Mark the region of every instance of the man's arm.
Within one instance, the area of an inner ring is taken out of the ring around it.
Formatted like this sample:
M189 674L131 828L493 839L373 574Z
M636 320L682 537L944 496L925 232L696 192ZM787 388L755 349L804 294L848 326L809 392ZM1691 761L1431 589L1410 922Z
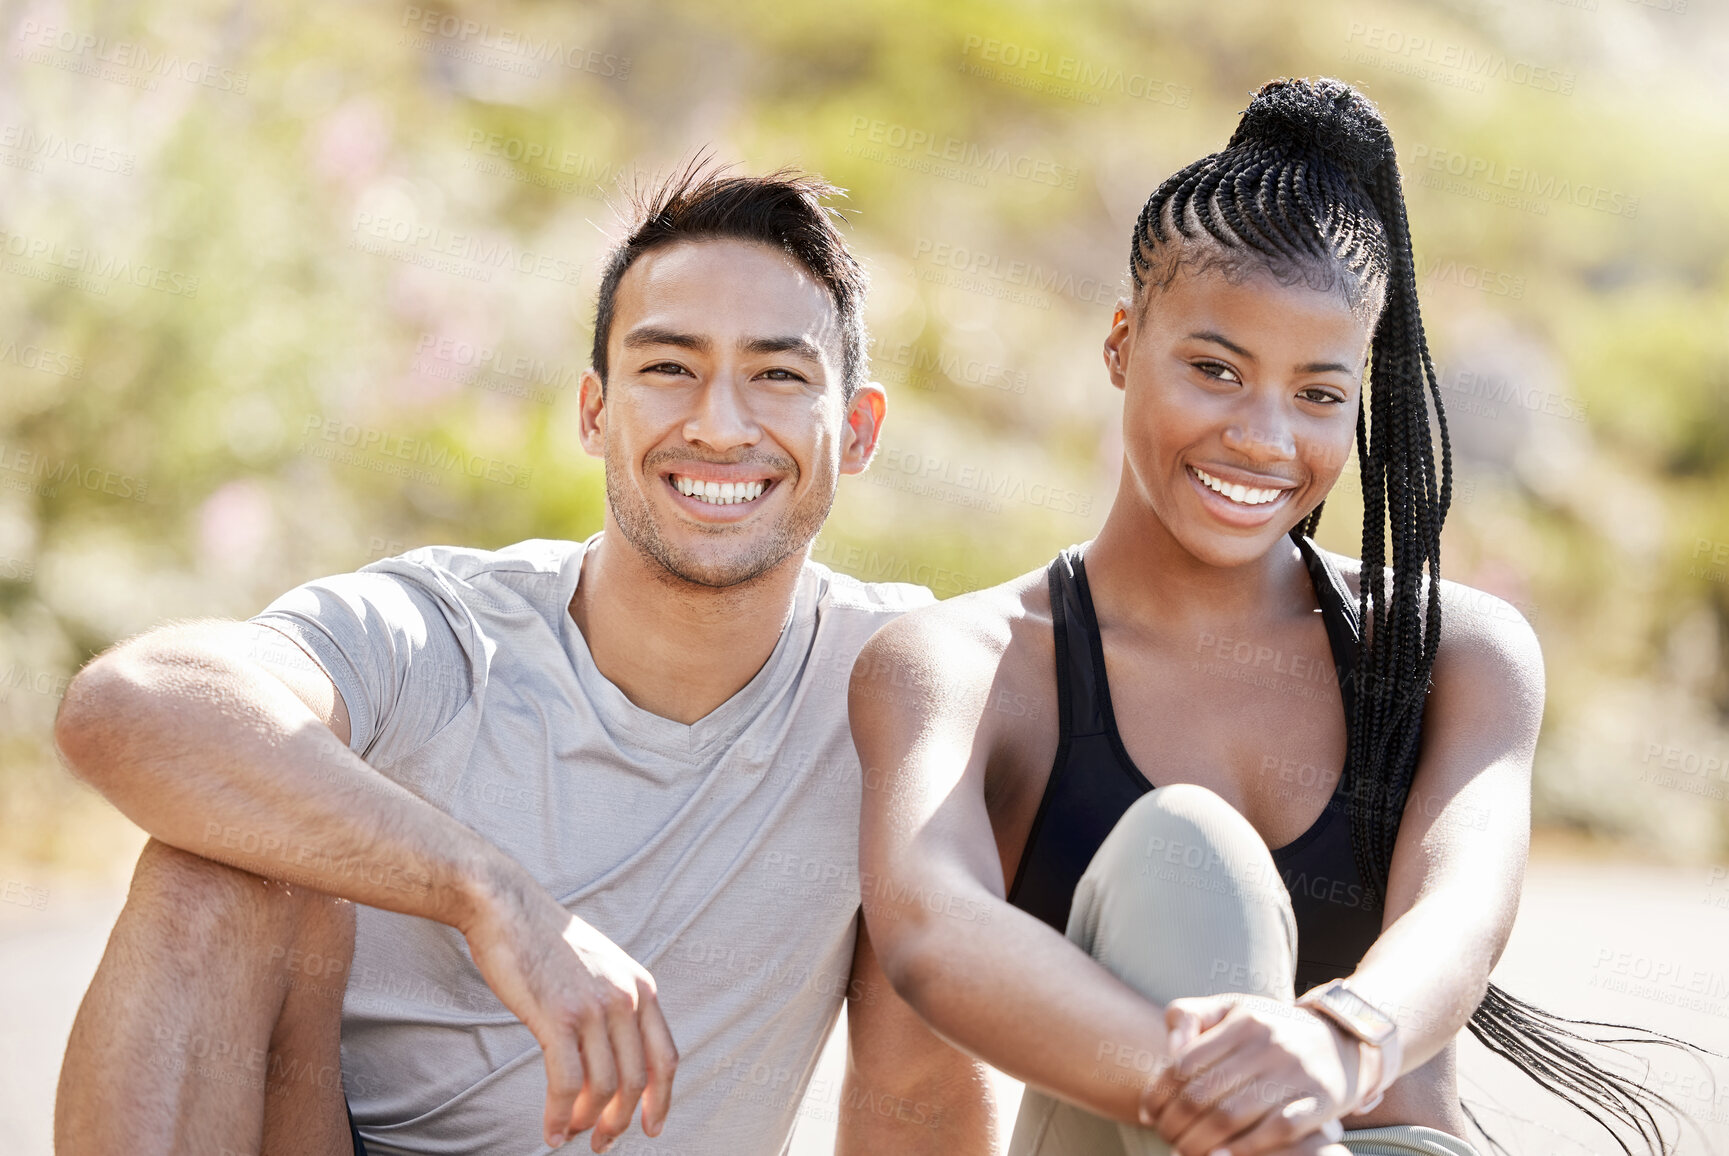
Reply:
M286 636L261 624L210 621L164 627L119 645L89 663L69 685L56 721L55 740L67 765L146 831L169 845L264 876L297 883L347 899L448 924L463 932L481 974L508 1008L532 1030L545 1051L549 1082L545 1127L550 1140L595 1126L595 1150L628 1127L639 1096L643 1096L645 1131L657 1135L667 1109L676 1053L656 1001L653 979L621 950L561 907L520 865L468 828L377 772L348 748L349 709L325 671Z
M867 1156L889 1152L911 1156L994 1156L998 1149L994 1094L986 1066L936 1037L915 1012L895 993L876 958L867 929L861 926L847 994L848 1062L842 1088L836 1156Z
M1099 1062L1104 1049L1143 1051L1156 1060L1168 1054L1164 1009L1136 992L1043 922L1009 905L982 785L992 746L987 710L1006 638L983 637L955 609L973 595L903 616L872 637L855 665L848 709L866 780L861 827L861 877L873 879L864 906L871 941L894 990L942 1037L1001 1070L1105 1117L1134 1123L1139 1089L1114 1078L1120 1069ZM938 904L919 901L932 894L944 897Z

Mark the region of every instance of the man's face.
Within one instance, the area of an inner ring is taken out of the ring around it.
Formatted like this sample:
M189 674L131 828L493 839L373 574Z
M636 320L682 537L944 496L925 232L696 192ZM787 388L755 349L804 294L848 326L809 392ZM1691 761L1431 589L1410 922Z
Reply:
M1258 273L1236 282L1213 270L1182 275L1138 309L1125 302L1106 342L1105 357L1114 384L1124 389L1125 482L1191 555L1212 565L1232 566L1258 559L1323 500L1338 477L1353 445L1372 322L1352 312L1338 293L1284 285Z
M676 578L708 587L729 587L752 580L805 550L827 518L840 474L861 472L874 449L885 401L879 386L861 385L850 404L842 400L842 334L826 287L795 259L764 244L730 239L675 242L641 256L619 281L608 345L609 379L603 392L592 370L582 380L584 448L605 460L609 512L624 538Z

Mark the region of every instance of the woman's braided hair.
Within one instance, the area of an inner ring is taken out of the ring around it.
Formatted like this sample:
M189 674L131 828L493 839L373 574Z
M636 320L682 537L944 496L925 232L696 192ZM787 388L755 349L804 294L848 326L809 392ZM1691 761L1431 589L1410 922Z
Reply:
M1440 637L1440 534L1451 498L1451 450L1438 382L1421 321L1409 229L1391 134L1373 104L1342 81L1284 79L1268 83L1255 95L1224 150L1196 161L1167 178L1146 202L1135 229L1129 262L1137 308L1181 274L1213 269L1235 280L1254 273L1341 294L1352 309L1374 322L1366 404L1359 410L1356 443L1364 508L1359 605L1361 631L1344 791L1358 871L1375 906L1383 903L1396 837L1416 768L1421 722ZM1652 1154L1672 1151L1653 1110L1675 1119L1680 1113L1668 1099L1592 1062L1578 1046L1644 1042L1693 1047L1642 1029L1556 1017L1491 985L1467 1025L1478 1040L1599 1123L1631 1155L1616 1126L1626 1127ZM1587 1025L1637 1033L1631 1038L1584 1037L1572 1028ZM1291 534L1313 536L1323 511L1319 505ZM1430 408L1442 451L1437 469Z

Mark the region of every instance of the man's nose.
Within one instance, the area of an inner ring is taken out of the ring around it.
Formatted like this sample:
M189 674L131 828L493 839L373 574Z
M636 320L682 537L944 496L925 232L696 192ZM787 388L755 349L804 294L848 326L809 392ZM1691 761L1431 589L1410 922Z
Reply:
M684 433L686 440L718 452L725 452L739 446L755 444L760 436L760 430L750 409L749 400L744 384L732 372L722 371L709 379L698 392L695 409L685 422Z

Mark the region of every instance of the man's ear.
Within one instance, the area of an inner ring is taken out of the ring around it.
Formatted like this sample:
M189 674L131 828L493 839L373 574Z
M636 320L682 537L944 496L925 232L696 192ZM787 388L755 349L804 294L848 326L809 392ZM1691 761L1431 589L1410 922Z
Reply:
M857 389L850 403L840 462L840 472L844 474L861 474L868 465L876 450L886 410L886 393L879 383L867 382Z
M1134 305L1128 298L1119 298L1112 318L1111 327L1103 344L1103 356L1112 385L1120 390L1126 387L1126 364L1130 351L1132 331L1131 321Z
M583 373L580 383L581 429L581 440L584 450L593 457L605 457L605 389L599 374L591 367Z

